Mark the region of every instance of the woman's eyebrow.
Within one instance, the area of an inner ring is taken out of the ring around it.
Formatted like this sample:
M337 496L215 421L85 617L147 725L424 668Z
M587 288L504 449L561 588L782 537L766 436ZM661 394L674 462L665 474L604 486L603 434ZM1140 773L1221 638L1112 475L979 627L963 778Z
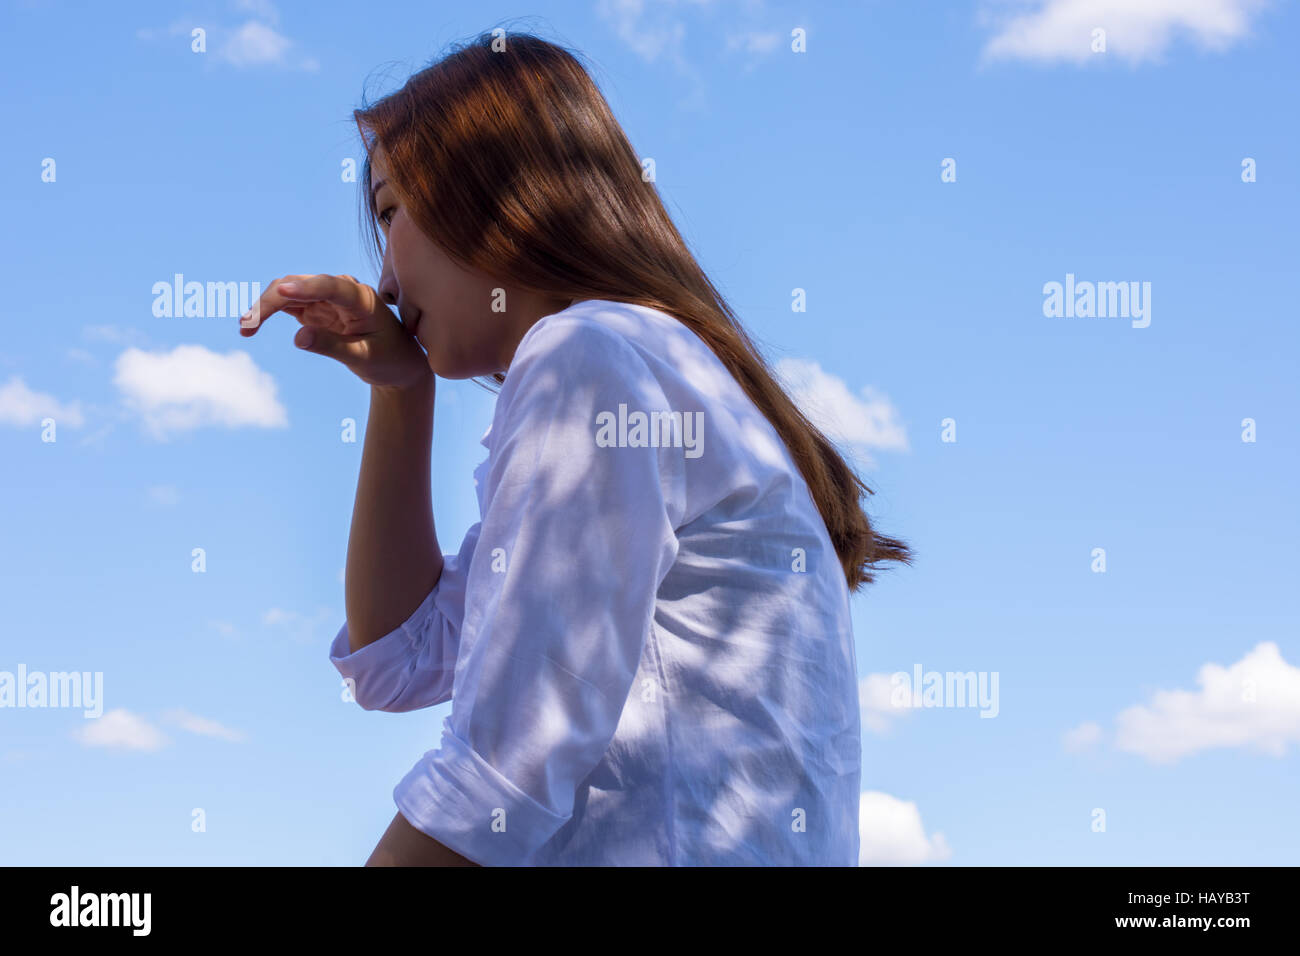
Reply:
M372 205L376 202L376 198L375 198L377 191L387 183L387 180L381 180L372 186L371 195L371 199Z

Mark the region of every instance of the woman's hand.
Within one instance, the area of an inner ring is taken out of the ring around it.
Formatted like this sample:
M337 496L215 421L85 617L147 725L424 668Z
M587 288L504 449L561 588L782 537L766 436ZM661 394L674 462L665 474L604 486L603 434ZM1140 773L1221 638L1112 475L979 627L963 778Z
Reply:
M425 351L373 289L349 275L288 275L270 284L251 310L241 317L240 335L250 337L275 311L284 311L299 320L303 327L295 334L295 344L306 350L337 359L369 385L390 388L407 388L427 381L432 374Z

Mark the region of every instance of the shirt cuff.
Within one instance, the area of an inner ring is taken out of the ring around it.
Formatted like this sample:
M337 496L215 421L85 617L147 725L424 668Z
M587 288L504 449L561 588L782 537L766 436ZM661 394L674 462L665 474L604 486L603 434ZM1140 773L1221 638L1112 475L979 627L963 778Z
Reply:
M444 717L441 749L427 752L394 788L393 797L398 809L411 825L474 863L487 866L534 866L534 855L570 818L555 814L512 784L451 730L450 720Z
M389 633L355 651L351 651L348 625L346 619L331 645L329 653L330 661L343 677L350 680L353 696L359 706L367 710L379 709L402 689L395 680L396 675L404 675L421 638L426 620L434 611L434 603L439 589L435 586L406 621Z

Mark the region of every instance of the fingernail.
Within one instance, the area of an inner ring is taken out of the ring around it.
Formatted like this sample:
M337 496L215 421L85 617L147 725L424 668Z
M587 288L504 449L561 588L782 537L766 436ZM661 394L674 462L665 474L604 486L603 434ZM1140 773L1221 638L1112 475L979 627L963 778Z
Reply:
M293 294L299 291L300 289L299 285L295 282L285 282L277 284L277 291L286 294Z
M299 348L306 349L311 346L313 339L313 334L311 330L303 328L295 338L295 343Z

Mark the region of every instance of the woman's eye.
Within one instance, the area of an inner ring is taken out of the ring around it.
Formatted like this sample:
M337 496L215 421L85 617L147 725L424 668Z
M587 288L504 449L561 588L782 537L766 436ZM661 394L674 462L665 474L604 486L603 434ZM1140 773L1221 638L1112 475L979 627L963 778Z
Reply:
M391 225L391 216L388 214L395 212L395 207L388 207L380 213L379 219L386 225Z

